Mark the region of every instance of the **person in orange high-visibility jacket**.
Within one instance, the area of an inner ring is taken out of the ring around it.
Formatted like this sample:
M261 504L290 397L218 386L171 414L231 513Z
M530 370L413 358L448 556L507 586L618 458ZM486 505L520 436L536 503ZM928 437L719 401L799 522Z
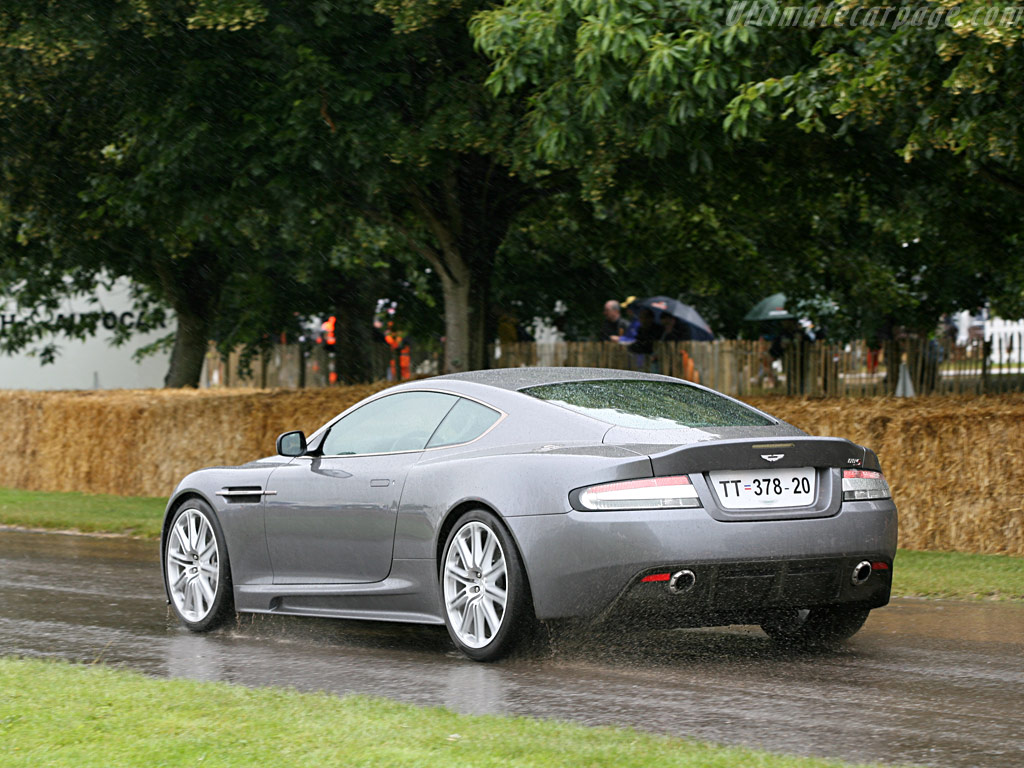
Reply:
M392 350L392 358L389 364L389 380L409 380L411 376L411 358L409 346L399 334L393 330L389 322L389 327L385 340ZM398 370L396 376L396 356L398 361Z
M327 345L334 345L336 342L335 330L337 321L335 316L331 316L321 324L321 329L323 333L322 337L326 342ZM316 343L320 343L320 339L318 338Z

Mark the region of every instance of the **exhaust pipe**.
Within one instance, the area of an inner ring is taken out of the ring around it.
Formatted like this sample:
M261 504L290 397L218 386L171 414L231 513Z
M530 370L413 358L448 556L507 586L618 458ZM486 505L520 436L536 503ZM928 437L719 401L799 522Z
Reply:
M668 590L674 594L683 594L690 591L695 586L696 580L695 574L690 570L682 570L673 574L668 584Z
M868 581L872 573L872 564L868 561L862 561L857 564L853 570L851 578L851 583L855 586L859 586Z

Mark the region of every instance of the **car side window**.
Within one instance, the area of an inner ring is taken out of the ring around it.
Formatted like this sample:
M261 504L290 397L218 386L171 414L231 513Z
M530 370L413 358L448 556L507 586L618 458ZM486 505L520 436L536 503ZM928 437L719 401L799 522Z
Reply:
M441 423L426 447L431 448L466 443L477 438L489 429L501 416L499 412L489 407L465 398L460 398Z
M363 406L339 420L330 429L321 448L324 455L357 455L423 450L431 436L459 398L455 396L437 392L406 392L380 398Z

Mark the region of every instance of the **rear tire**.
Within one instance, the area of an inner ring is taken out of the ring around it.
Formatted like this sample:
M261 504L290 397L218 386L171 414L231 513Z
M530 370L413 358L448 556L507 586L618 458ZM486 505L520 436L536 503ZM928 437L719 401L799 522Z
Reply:
M191 631L200 632L211 630L225 622L234 612L233 593L225 538L215 514L208 504L198 499L188 499L180 505L174 515L165 540L163 553L165 586L173 609L180 621Z
M473 660L488 662L501 658L531 637L536 624L530 593L521 559L513 541L498 518L486 509L471 510L461 517L452 529L444 546L440 568L442 610L450 636L460 651Z
M827 648L832 647L853 636L864 624L871 609L834 606L827 606L808 609L793 609L775 614L761 623L761 628L776 644L787 647L808 648Z

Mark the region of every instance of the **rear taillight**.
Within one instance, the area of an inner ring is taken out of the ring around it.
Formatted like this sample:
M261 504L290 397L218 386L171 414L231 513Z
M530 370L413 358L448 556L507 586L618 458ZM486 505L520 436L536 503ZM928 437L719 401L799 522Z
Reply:
M854 469L844 469L842 483L843 501L867 500L891 498L891 491L882 473L877 471Z
M688 508L701 506L696 490L685 475L651 478L616 482L593 486L581 492L579 498L580 504L584 509L597 510Z

